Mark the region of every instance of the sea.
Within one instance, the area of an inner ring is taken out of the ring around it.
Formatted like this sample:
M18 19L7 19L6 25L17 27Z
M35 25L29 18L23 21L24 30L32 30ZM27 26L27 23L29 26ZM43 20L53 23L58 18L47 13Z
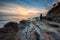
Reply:
M0 28L3 28L6 23L11 22L18 22L22 20L27 20L33 18L38 16L30 15L22 16L24 15L20 16L13 16L9 15L11 16L7 15L2 15L4 16L0 16Z

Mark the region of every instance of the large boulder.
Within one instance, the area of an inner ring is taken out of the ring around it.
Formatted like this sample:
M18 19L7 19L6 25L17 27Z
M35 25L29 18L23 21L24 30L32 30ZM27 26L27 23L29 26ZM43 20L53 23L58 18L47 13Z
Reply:
M59 1L55 7L55 4L54 4L52 9L50 10L49 11L46 16L47 19L50 18L53 20L51 21L59 22L60 24L60 3Z
M9 22L3 26L5 27L1 29L0 32L0 40L15 40L16 33L18 32L18 23L14 22Z

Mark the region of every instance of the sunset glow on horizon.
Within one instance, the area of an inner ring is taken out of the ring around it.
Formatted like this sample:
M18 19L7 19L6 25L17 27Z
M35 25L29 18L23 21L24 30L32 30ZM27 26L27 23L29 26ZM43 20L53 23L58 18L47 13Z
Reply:
M0 15L10 15L17 16L21 16L25 19L26 18L32 17L39 16L41 12L43 15L43 16L47 14L47 13L52 7L53 3L57 2L56 1L56 0L51 1L53 0L34 0L36 1L32 0L1 0L0 3L1 3L0 6ZM44 2L43 3L43 1L44 1Z
M17 6L18 7L14 6L16 7L10 6L11 7L7 6L2 7L4 8L8 8L5 10L0 10L0 12L4 12L8 13L12 12L11 13L15 12L14 13L45 13L49 10L45 9L40 9L28 8L20 6L19 7ZM8 11L8 9L9 9L9 10ZM45 12L43 12L43 11L44 11Z

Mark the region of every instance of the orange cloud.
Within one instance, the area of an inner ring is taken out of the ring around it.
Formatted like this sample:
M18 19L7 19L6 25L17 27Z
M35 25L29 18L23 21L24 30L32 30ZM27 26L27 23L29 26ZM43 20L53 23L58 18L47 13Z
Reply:
M4 6L7 8L11 9L10 12L12 10L18 13L45 13L49 10L45 9L38 9L40 10L33 8L28 8L21 6L14 6L16 7L10 6Z
M1 8L5 8L7 10L2 9L4 10L0 10L0 12L9 13L7 14L17 15L15 16L19 15L21 18L18 19L26 19L34 17L41 15L37 13L43 13L45 16L48 11L47 9L38 9L32 8L28 8L21 6L4 6Z
M2 9L4 10L0 10L0 12L4 12L7 13L14 15L20 15L25 17L23 18L28 17L38 16L40 15L36 13L43 13L43 15L47 15L45 14L49 11L46 9L40 9L32 8L28 8L21 6L5 6L3 7L7 9L6 10Z

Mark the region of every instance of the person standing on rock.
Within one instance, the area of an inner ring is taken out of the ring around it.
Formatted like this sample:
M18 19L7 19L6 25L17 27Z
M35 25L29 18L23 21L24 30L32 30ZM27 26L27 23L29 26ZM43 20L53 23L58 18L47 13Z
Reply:
M40 19L42 22L42 12L40 15Z

